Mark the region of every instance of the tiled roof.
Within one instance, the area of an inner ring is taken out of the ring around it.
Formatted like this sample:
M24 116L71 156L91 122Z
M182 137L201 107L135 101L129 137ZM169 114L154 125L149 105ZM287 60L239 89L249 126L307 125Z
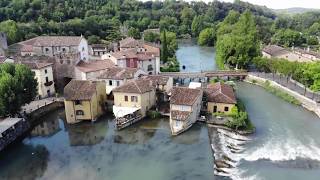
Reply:
M158 45L147 43L145 43L144 46L145 50L146 48L146 53L150 55L153 55L159 57L160 55L160 47Z
M84 37L78 36L39 36L32 39L22 42L21 43L25 45L42 46L77 46L79 45L81 40Z
M190 111L183 111L174 110L170 111L171 115L171 119L176 120L184 121L187 120L192 112Z
M92 81L76 80L72 80L65 86L64 91L64 96L66 100L90 100L96 91L96 83L98 82Z
M113 67L114 68L110 68L103 72L98 78L99 79L113 79L117 80L128 79L133 79L135 74L138 70L137 68L129 68Z
M152 54L144 52L136 52L138 51L134 48L125 50L121 51L118 51L111 53L111 56L115 57L116 59L131 58L129 59L133 58L137 58L139 60L146 60L153 59L153 58Z
M282 47L275 45L269 45L267 46L262 50L268 54L272 55L270 56L275 56L288 53L291 52Z
M170 101L171 104L184 105L190 105L190 106L194 104L199 96L201 95L201 89L192 89L184 87L174 87L171 92L171 96Z
M166 76L156 75L150 75L146 76L141 77L144 79L151 80L154 86L155 85L166 85L169 79L170 78Z
M208 102L222 103L231 104L235 104L237 103L235 95L233 88L229 85L224 84L219 82L208 86L204 91L204 92L208 99Z
M31 69L41 69L46 67L54 65L52 64L54 63L39 62L24 62L26 61L20 63L23 64L30 68Z
M138 79L136 80L129 81L122 85L114 89L113 88L113 92L133 93L142 94L146 92L147 92L151 91L155 89L151 81L143 79Z
M76 68L83 72L92 72L107 69L115 66L113 62L109 60L98 60L96 61L89 61L88 63L83 61L80 61L76 66Z
M120 41L119 44L120 42L120 47L123 48L130 48L141 47L143 43L139 40L137 40L131 37L127 37L129 38L126 38Z

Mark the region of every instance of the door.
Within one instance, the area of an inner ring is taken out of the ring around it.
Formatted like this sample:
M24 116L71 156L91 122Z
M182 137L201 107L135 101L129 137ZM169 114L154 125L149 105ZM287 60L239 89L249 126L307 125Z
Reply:
M217 112L217 108L216 104L213 108L213 113L216 113Z

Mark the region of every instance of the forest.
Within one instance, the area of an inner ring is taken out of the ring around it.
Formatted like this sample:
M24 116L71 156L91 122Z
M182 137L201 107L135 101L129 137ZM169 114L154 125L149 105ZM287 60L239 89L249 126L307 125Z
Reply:
M265 34L269 34L269 26L277 16L272 11L266 8L239 1L232 3L228 3L217 1L206 4L200 1L188 3L183 1L168 0L164 1L151 1L143 2L135 0L54 0L2 0L0 3L0 30L7 33L10 44L40 35L83 35L87 37L91 43L96 43L101 41L108 42L120 39L129 32L141 32L147 29L154 28L164 28L168 31L176 33L178 38L188 36L197 37L203 29L214 27L226 17L231 9L240 13L248 10L253 13L260 23L258 24L261 37Z

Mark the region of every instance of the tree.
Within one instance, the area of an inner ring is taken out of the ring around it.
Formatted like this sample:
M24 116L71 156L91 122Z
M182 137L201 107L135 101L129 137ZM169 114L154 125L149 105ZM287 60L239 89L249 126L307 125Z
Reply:
M164 30L161 34L161 42L162 46L161 53L161 59L163 62L167 62L168 58L168 46L167 41L166 30Z
M153 31L148 31L144 33L144 40L148 42L159 42L160 40L160 34L152 32Z
M17 114L20 110L21 106L32 101L36 97L37 91L37 82L34 76L34 74L30 69L23 65L19 64L14 65L5 63L0 65L0 116L6 116L10 115L13 116Z
M306 42L306 40L300 32L289 29L282 29L278 31L277 31L272 38L272 43L275 44L287 47L298 46L299 46Z
M99 44L101 41L100 37L95 35L92 35L88 37L88 43L91 44Z
M320 22L316 22L309 28L308 33L311 35L316 36L320 36Z
M233 67L240 68L246 68L253 58L259 56L260 52L259 47L259 41L257 37L257 32L256 25L254 19L252 15L249 11L245 11L240 17L238 21L233 26L228 23L224 22L228 26L232 27L230 33L222 34L218 34L217 41L217 59L219 67L223 69L223 64L227 64ZM225 29L224 25L219 27Z
M216 38L216 36L214 28L207 28L203 30L202 30L199 35L198 42L199 45L202 46L214 46Z
M131 27L128 32L128 36L131 37L135 38L136 39L140 39L140 31L138 29Z
M202 29L204 29L204 17L202 16L195 16L192 22L191 29L194 36L194 37L198 37L198 36Z
M16 22L12 20L6 20L8 21L4 21L0 23L0 32L5 32L7 36L8 42L10 44L14 43L15 42L19 39L18 34L18 30Z

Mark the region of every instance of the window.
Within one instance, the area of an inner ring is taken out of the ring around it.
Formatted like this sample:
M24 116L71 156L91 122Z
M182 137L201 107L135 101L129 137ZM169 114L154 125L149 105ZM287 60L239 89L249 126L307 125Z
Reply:
M50 98L51 94L50 90L47 90L47 94Z
M120 86L120 81L117 81L117 86Z
M125 100L127 103L128 99L128 96L125 96Z
M229 107L224 107L224 111L227 112L229 111Z
M82 47L82 51L85 51L85 49L86 48Z
M152 65L148 65L148 71L152 71L153 69Z
M112 86L112 80L109 80L109 86Z
M80 110L77 110L76 113L76 115L84 115L84 111Z
M49 48L45 48L45 52L49 52Z
M47 74L47 69L45 69L45 74Z
M50 82L49 81L48 77L46 77L46 83Z
M65 52L67 50L64 48L62 48L62 51Z
M81 105L83 103L79 100L76 100L75 103L75 105Z
M136 96L131 96L131 102L138 102L138 97Z
M217 108L216 104L213 108L213 111L214 113L217 112Z

